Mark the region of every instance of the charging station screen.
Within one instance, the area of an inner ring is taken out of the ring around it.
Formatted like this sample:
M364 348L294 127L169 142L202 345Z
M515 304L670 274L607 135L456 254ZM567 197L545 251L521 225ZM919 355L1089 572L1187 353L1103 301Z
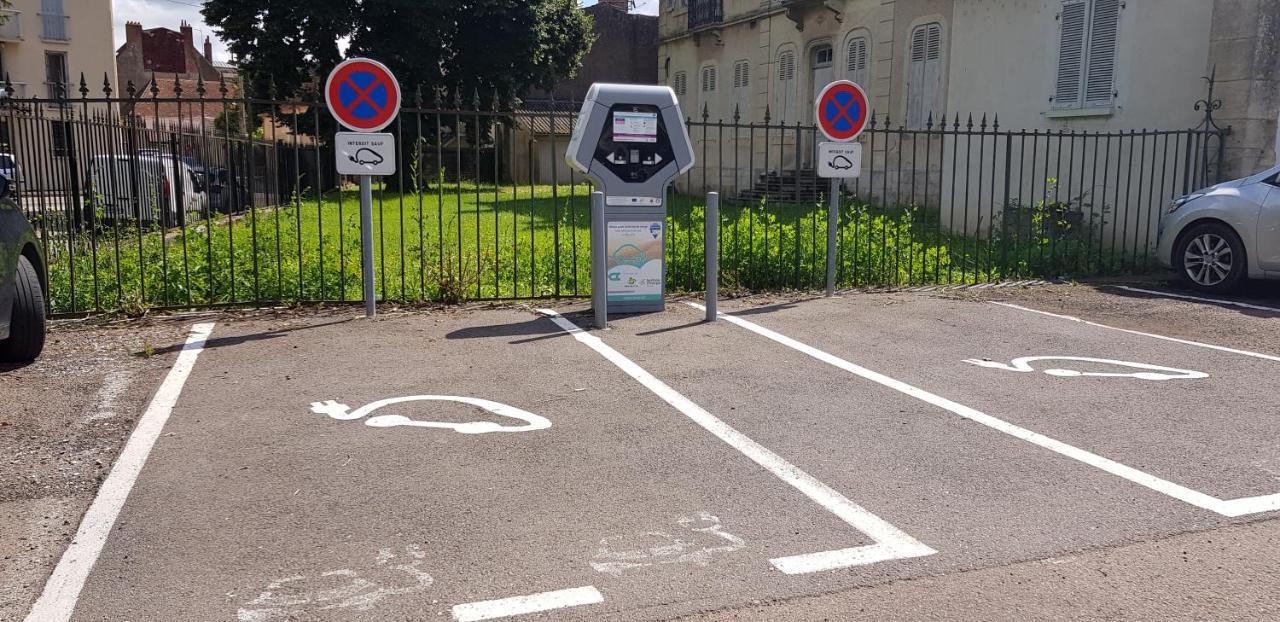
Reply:
M658 139L658 113L652 112L614 111L613 116L613 139L617 142L655 143Z

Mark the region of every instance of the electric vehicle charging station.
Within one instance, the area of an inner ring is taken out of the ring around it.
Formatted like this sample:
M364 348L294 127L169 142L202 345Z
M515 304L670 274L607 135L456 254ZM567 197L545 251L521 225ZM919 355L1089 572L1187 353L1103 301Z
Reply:
M664 310L666 192L674 178L690 169L694 163L692 146L676 96L668 86L595 83L590 88L582 106L566 154L566 163L591 177L598 189L592 196L592 271L593 303L599 328L604 326L606 312L648 312Z

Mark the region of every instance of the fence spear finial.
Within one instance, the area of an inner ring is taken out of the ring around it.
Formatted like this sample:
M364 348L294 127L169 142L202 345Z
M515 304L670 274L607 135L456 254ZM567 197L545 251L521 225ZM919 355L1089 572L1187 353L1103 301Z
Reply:
M767 103L764 112L763 121L765 125L768 125L771 119L770 114L770 108Z
M738 103L735 103L734 108L733 118L733 122L736 126L740 121L740 107Z
M179 74L175 73L174 76L174 83L173 90L175 98L181 98L183 91Z
M931 110L927 115L926 126L926 131L931 131L933 124L933 115Z
M224 74L219 71L219 85L218 89L221 99L226 99L227 93L227 87Z
M105 97L110 98L112 91L112 87L109 78L109 74L104 71L103 90Z
M197 75L196 90L199 99L204 99L205 93L205 87L202 75L199 74Z
M130 99L134 99L136 95L137 90L132 80L128 80L126 84L126 92Z
M981 131L985 132L987 124L987 119L985 113L983 113L979 126Z
M994 116L993 121L993 125L992 130L998 132L999 130L998 114L997 112Z
M86 99L88 95L89 91L85 77L84 73L80 72L79 90L82 99Z

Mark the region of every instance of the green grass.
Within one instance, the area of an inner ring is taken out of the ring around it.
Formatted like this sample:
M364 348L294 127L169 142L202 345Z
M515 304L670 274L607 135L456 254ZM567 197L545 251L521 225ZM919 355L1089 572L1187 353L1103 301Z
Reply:
M95 235L50 244L50 291L54 313L106 310L136 312L148 307L272 301L287 302L362 299L358 196L353 188L321 196L305 195L291 205L189 223L185 229L168 231L109 228ZM391 301L434 301L588 295L590 291L589 187L463 185L402 194L375 189L374 229L376 290L380 299ZM1079 231L1053 235L996 235L989 239L951 235L937 229L937 214L917 209L880 209L847 198L841 211L838 275L841 286L968 283L1034 276L1096 274L1107 270L1106 254L1091 248L1097 243ZM825 282L826 209L818 205L726 203L721 207L721 288L760 290L817 288ZM704 208L701 197L675 196L668 211L668 288L673 291L702 289Z

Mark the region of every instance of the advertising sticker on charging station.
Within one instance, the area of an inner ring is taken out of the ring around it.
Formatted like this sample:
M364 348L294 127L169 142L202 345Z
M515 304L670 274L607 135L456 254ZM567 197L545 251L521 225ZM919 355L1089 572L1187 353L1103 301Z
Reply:
M607 294L610 301L662 301L663 281L662 267L663 249L663 224L659 221L614 221L608 223L607 234Z

